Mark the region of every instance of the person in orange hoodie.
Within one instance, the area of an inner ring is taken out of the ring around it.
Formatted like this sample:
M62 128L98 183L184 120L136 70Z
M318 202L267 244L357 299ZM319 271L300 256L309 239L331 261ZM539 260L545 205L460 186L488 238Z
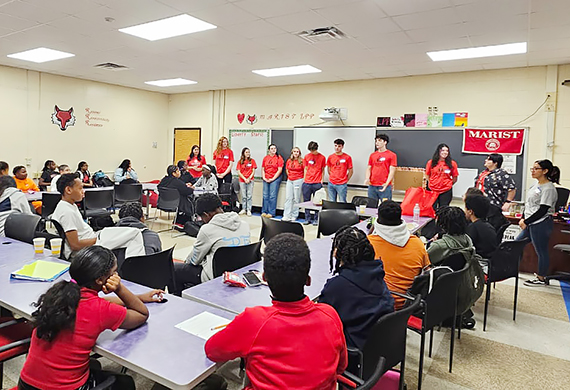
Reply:
M14 179L15 179L17 188L24 193L31 191L35 192L39 192L40 190L39 188L32 179L28 177L26 167L22 166L17 166L13 169ZM37 214L41 215L42 201L35 201L31 203Z

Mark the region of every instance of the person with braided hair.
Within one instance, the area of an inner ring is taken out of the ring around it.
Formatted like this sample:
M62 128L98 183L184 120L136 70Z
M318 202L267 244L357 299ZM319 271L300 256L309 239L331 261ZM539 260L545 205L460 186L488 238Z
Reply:
M345 337L348 346L362 349L374 324L384 315L394 311L394 300L384 281L385 274L382 261L375 259L374 249L364 232L355 227L346 226L341 228L336 232L331 249L330 262L331 271L338 275L328 280L323 289L319 299L319 303L327 303L336 309L343 323Z

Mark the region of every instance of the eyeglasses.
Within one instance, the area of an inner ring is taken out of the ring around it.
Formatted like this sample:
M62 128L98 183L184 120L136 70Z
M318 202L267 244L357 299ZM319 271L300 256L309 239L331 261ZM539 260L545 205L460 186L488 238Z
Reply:
M534 167L530 168L530 171L543 170L543 168L537 168Z

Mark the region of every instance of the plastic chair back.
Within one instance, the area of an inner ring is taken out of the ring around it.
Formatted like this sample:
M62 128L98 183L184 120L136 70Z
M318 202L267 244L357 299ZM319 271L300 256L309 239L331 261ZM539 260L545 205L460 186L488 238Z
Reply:
M115 200L122 203L131 202L141 202L142 196L142 183L135 183L133 184L123 184L115 185L114 190L115 188Z
M213 276L216 277L220 276L226 271L233 271L257 262L261 260L261 254L260 250L262 241L243 246L225 247L218 248L215 253L213 259Z
M61 194L53 192L42 192L42 217L47 218L53 214L57 205L61 200Z
M172 248L156 253L150 255L136 256L125 259L119 271L120 276L125 279L152 288L157 288L164 289L166 285L171 293L177 292L174 274L173 255L174 246Z
M570 190L566 188L562 187L556 187L556 189L558 197L555 207L555 211L561 210L559 209L567 205L570 194Z
M367 208L375 208L375 210L378 206L378 199L374 199L362 196L353 196L351 203L355 205L355 206L366 205Z
M41 217L37 215L32 215L19 213L11 213L6 219L4 228L6 237L14 239L31 244L33 244L33 240L36 236L36 233L40 224Z
M456 314L457 291L460 283L470 264L467 264L462 270L449 273L440 276L434 283L432 290L425 298L426 310L426 314L423 320L425 329L428 330L450 318L454 318Z
M177 189L169 188L165 187L161 187L157 190L159 190L159 195L157 203L157 209L162 211L169 212L176 212L178 208L180 200L180 194Z
M260 241L262 238L266 245L270 239L277 235L281 233L292 233L304 238L304 230L302 225L295 222L276 220L266 217L262 217L262 227L260 235Z
M355 210L339 209L329 209L325 210L323 209L319 214L318 228L317 233L317 239L322 234L326 236L336 233L340 228L346 225L353 225L359 222L359 217Z
M525 246L529 243L528 239L518 241L506 241L501 243L489 260L488 271L488 283L504 280L513 277L518 277L519 268L519 264L521 260Z
M510 225L510 223L507 223L503 225L497 230L497 244L499 244L503 241L503 237L505 232Z
M356 205L352 203L339 202L335 202L326 200L322 200L322 210L331 209L340 209L351 210L356 211Z
M85 197L83 203L84 210L99 209L106 209L114 207L114 188L106 188L102 190L85 191Z

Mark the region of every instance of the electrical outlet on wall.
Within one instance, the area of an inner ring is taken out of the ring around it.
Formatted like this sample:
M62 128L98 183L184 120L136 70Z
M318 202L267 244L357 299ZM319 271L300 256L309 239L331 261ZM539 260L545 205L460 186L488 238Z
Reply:
M550 92L552 93L547 93L547 96L548 98L545 105L545 111L548 112L555 112L556 110L556 93L554 92Z
M32 163L32 158L25 158L25 164L27 167L31 167Z
M156 148L155 149L158 147L157 142L153 142L152 144L152 148Z

